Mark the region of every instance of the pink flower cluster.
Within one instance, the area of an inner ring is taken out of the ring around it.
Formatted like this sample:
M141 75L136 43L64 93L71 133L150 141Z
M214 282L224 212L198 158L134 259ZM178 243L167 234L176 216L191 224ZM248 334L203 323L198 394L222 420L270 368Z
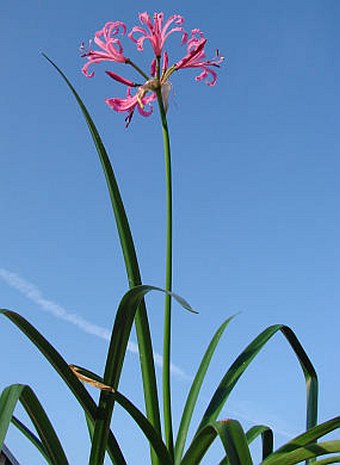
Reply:
M127 112L126 125L128 127L136 107L142 116L148 116L153 112L152 103L157 97L157 89L161 91L164 108L168 106L167 97L170 87L169 78L174 71L189 68L197 69L201 72L195 77L197 81L205 80L206 84L210 86L215 85L217 78L216 70L224 59L217 51L215 57L209 60L206 57L204 50L207 40L199 29L192 29L191 36L183 29L184 18L179 15L173 15L164 24L164 13L155 13L152 20L147 12L139 14L140 26L134 26L127 36L136 44L138 51L143 51L145 40L150 42L155 56L152 58L150 76L143 72L137 65L124 55L123 48L119 36L126 36L127 29L126 25L119 21L106 23L103 29L95 33L94 42L99 49L94 50L91 43L87 51L82 44L82 56L88 60L81 70L86 77L93 77L94 73L88 70L91 65L107 61L131 65L146 81L142 84L133 82L120 75L110 71L105 71L112 79L127 86L127 93L125 98L111 98L104 100L113 110L120 112ZM185 56L170 67L168 54L164 48L166 40L174 31L182 34L181 44L187 46L187 52ZM137 89L133 95L132 91L133 87Z

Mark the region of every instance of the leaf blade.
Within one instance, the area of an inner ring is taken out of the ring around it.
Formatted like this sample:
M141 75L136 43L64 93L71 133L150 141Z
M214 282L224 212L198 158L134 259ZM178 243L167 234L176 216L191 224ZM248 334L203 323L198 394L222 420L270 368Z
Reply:
M262 442L262 461L266 457L273 452L273 434L272 429L264 425L256 425L249 429L246 433L246 440L248 445L252 443L258 436L261 436ZM228 457L224 457L219 463L219 465L230 465L230 460L229 462Z
M104 379L99 376L95 373L83 367L75 366L79 375L84 377L85 381L91 385L96 386L100 389L107 390L114 399L134 420L143 432L163 465L173 465L170 455L160 435L150 422L138 408L125 396L117 390L113 389L109 392L104 383ZM94 434L90 425L91 431L91 435Z
M208 424L197 433L179 465L198 465L218 435L219 436L225 450L229 465L253 465L253 464L247 442L247 439L242 427L238 421L231 419L220 421Z
M39 331L23 317L17 313L10 310L0 309L0 313L15 325L35 346L42 354L52 366L63 380L84 410L89 416L93 424L97 414L97 407L92 398L74 374L64 359ZM108 450L112 459L116 465L126 465L126 462L115 437L110 430L109 435Z
M26 385L14 384L4 389L0 398L0 451L9 426L11 422L14 410L18 402L21 403L28 414L36 429L45 450L48 460L51 465L70 465L57 435L44 409L32 389ZM38 448L40 452L42 451Z
M130 288L136 286L142 283L136 251L130 227L114 172L109 158L102 140L90 114L79 95L67 77L62 71L47 55L43 54L44 58L56 69L67 85L77 102L85 119L97 151L106 181L119 236ZM147 415L151 422L160 433L161 431L161 424L155 368L149 322L144 301L142 301L135 320L136 329L143 383L144 397ZM153 464L158 462L153 459Z
M47 454L44 446L37 436L25 425L16 417L13 414L11 420L14 426L32 443L40 452L46 459L48 462L48 456Z
M290 452L275 453L265 459L260 465L294 465L306 460L310 460L323 455L336 453L340 452L340 440L335 440L333 441L326 441L318 444L314 443L299 447L294 450Z
M263 425L257 425L249 429L246 434L247 440L248 445L255 440L259 436L261 436L262 442L262 461L273 452L273 441L274 441L272 429L267 426Z
M220 433L219 433L226 452L229 459L230 465L253 465L253 463L248 445L246 434L245 434L241 425L238 421L230 419L228 420L217 422L215 427L219 429Z
M340 428L340 416L333 418L318 425L299 435L279 448L275 453L280 454L280 453L289 452L299 447L303 447L313 443L322 437L328 434L336 429Z
M195 312L187 302L181 297L174 293L155 286L145 285L141 285L130 289L123 297L118 308L112 332L104 374L104 384L117 390L122 370L124 359L133 321L140 302L149 291L159 291L171 296L182 306L190 311ZM90 458L90 465L99 465L103 463L105 452L105 445L114 406L114 399L108 391L102 391L100 397L98 408L99 412L95 427Z
M179 463L182 456L193 412L205 377L216 348L226 328L235 316L232 316L225 320L216 331L204 354L188 394L181 418L175 446L175 463Z
M284 325L279 324L270 326L260 333L241 353L232 364L223 377L212 398L204 414L197 431L198 431L207 424L215 420L222 409L227 399L239 380L250 364L261 350L276 333L281 332L286 338L297 357L303 372L305 378L307 399L306 404L306 418L307 430L316 424L317 416L318 382L317 375L313 365L297 338L291 329Z

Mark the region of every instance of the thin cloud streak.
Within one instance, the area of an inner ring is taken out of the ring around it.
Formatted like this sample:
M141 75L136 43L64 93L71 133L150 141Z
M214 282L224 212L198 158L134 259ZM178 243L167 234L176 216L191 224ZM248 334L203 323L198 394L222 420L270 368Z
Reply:
M7 284L18 291L28 299L33 302L42 310L60 320L66 321L79 329L83 332L100 338L109 342L111 334L107 328L100 326L89 321L77 314L67 310L59 304L44 297L42 293L37 287L20 276L16 273L0 268L0 278ZM187 380L191 380L191 378L178 366L171 364L171 371L173 375L179 378ZM128 351L136 355L139 355L138 345L133 342L128 342ZM163 367L163 358L159 353L154 353L155 364L159 367Z

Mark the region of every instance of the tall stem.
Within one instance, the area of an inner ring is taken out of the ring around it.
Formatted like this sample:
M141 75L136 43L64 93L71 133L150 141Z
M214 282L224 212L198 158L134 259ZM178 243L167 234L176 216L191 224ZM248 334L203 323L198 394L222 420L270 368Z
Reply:
M165 108L160 87L156 92L161 116L165 161L166 193L166 262L165 287L167 291L172 291L172 185L171 162L170 141ZM166 444L171 455L173 457L174 452L172 423L171 402L170 364L171 350L171 295L165 294L164 321L163 361L163 402L164 424L165 438Z

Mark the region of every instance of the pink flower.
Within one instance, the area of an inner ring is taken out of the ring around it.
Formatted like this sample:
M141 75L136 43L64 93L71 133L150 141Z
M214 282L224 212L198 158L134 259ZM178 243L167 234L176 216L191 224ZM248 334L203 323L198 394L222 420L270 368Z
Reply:
M89 61L83 66L82 71L86 77L92 77L95 72L88 73L88 69L90 65L104 61L109 61L125 63L127 59L123 54L123 48L119 39L115 37L119 33L119 29L122 28L122 35L126 35L126 25L119 21L106 23L102 30L95 33L94 43L102 50L94 50L90 49L82 54L82 57L87 57Z
M147 82L145 86L140 86L136 94L134 95L131 94L131 87L127 88L127 98L110 98L105 100L109 107L118 112L127 112L128 114L125 119L126 123L126 127L128 127L130 123L134 113L136 107L141 115L146 117L151 115L153 111L153 106L152 108L151 102L155 100L157 95L153 92L147 96L148 89ZM148 109L144 108L148 106Z
M202 71L199 75L195 77L195 80L200 81L206 79L206 83L207 85L211 86L215 85L217 78L217 73L210 67L219 67L220 63L225 59L216 51L216 56L210 60L206 60L204 49L207 39L205 39L202 32L198 29L194 29L192 32L192 37L188 40L187 55L175 64L175 69L194 68L202 69ZM207 80L208 76L212 77L210 81Z
M169 18L163 26L164 13L155 13L153 23L148 13L144 12L139 14L139 19L142 25L146 26L145 28L138 26L133 27L128 36L132 40L137 44L137 49L143 52L143 44L146 39L149 40L157 57L161 56L164 44L168 36L174 32L182 32L182 45L187 41L187 34L181 26L175 27L169 30L170 25L174 23L179 26L185 21L180 15L174 15ZM142 35L137 39L133 38L133 33L139 33Z

